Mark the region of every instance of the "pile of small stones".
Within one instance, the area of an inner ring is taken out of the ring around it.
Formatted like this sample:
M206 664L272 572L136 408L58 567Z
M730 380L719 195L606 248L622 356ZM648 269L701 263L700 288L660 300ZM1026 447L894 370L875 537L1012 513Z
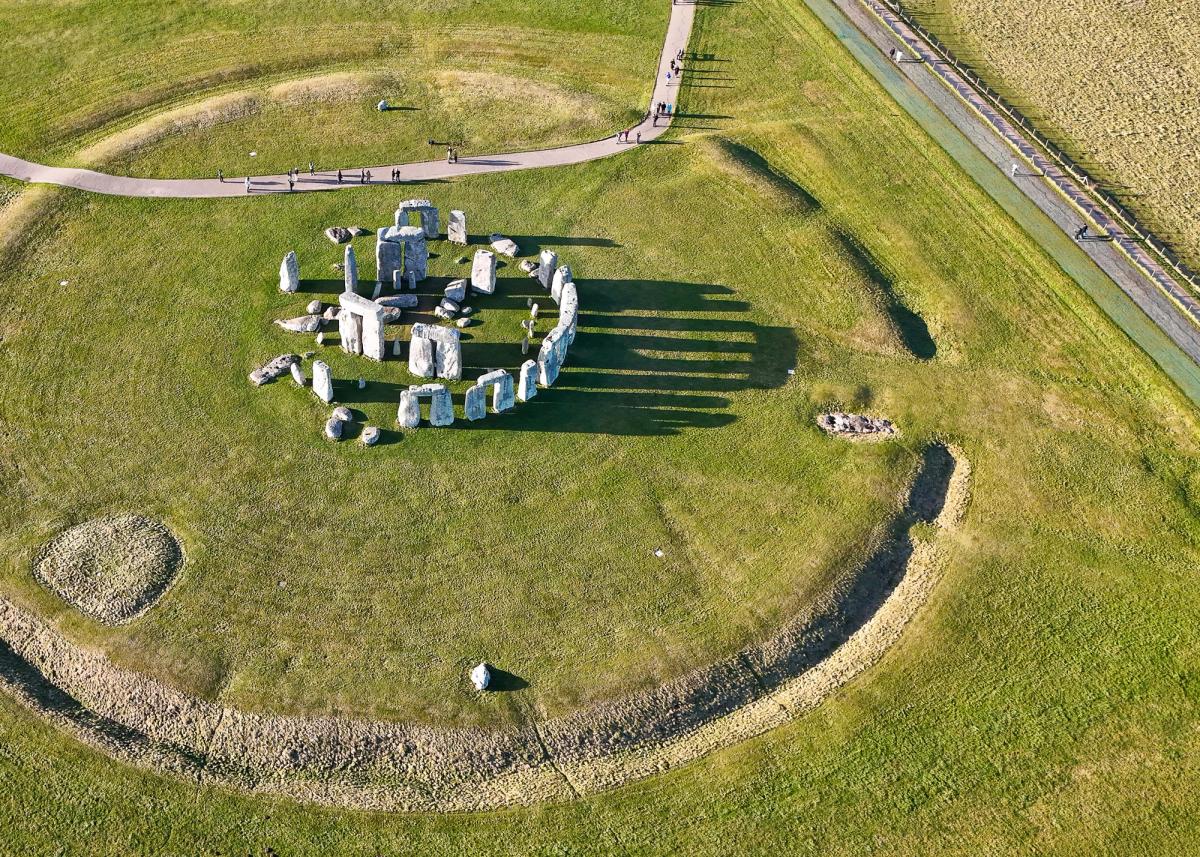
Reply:
M833 412L819 415L816 420L820 428L830 434L843 436L860 437L868 436L881 438L895 435L897 430L891 420L841 412Z

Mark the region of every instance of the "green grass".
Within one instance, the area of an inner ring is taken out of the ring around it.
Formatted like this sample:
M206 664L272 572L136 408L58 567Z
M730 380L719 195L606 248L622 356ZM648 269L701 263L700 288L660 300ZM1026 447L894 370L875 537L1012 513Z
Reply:
M277 709L351 710L448 722L496 722L557 711L683 670L777 625L879 519L914 450L934 436L962 444L974 468L972 504L935 597L880 665L799 722L670 774L577 804L474 816L386 816L327 811L195 787L135 770L86 750L0 696L0 809L18 853L542 853L1149 853L1195 850L1196 817L1199 490L1196 411L1083 293L884 94L795 0L759 0L700 10L695 49L715 55L704 85L684 89L680 140L588 166L421 187L443 206L465 207L477 234L496 226L560 250L579 274L585 323L561 386L481 430L420 430L375 451L320 441L321 408L289 383L252 390L243 377L255 361L297 343L269 324L298 302L273 292L279 256L294 244L306 276L323 277L336 253L317 233L328 222L382 223L400 194L372 188L341 195L177 203L101 199L65 192L0 278L10 309L1 323L0 398L4 591L126 663L235 703ZM28 578L29 553L61 524L133 502L174 522L192 551L186 576L139 624L112 633L70 615ZM847 447L818 436L810 420L817 407L832 403L888 414L904 429L901 444ZM507 270L501 296L481 306L480 363L513 365L512 344L528 285ZM531 683L481 706L460 690L464 664L486 655ZM920 316L937 351L930 360L915 357L895 306ZM381 423L394 408L390 399L355 403ZM673 372L634 388L626 377L653 367ZM402 383L403 370L386 363L368 377ZM336 357L339 378L368 366ZM439 276L454 270L452 250L435 260ZM670 539L665 564L647 552Z
M452 135L467 140L466 152L584 140L610 133L645 110L667 16L665 4L646 0L586 5L552 0L420 0L408 3L285 2L254 4L230 0L208 3L123 2L117 16L109 2L0 3L0 31L6 35L0 78L12 82L0 107L0 151L44 162L106 166L112 170L155 175L211 175L219 166L229 174L279 172L312 159L329 166L395 162L428 154L425 139ZM328 74L354 75L362 85L329 87L320 103L291 103L272 93L273 87ZM141 155L149 138L144 124L169 107L184 130L159 151ZM216 97L239 98L239 110L219 110L209 117L210 133L188 134L197 107ZM381 116L371 109L383 96L405 109ZM81 161L78 151L105 144Z

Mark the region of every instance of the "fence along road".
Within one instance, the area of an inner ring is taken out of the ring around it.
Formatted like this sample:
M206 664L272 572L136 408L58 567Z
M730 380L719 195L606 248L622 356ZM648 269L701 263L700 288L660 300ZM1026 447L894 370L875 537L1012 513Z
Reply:
M871 0L804 0L811 10L877 81L1060 266L1166 373L1195 404L1200 405L1200 315L1193 315L1176 295L1200 312L1200 304L1158 266L1158 274L1170 284L1172 292L1131 257L1117 234L1151 265L1157 265L1144 249L1128 238L1079 187L1069 194L1059 189L1058 182L1072 182L1041 156L1032 169L1025 165L1015 179L1008 173L1015 156L1028 158L942 75L955 73L935 56L916 34L893 14L905 38L890 27L882 14L891 12ZM1084 220L1075 198L1079 197L1104 217L1096 223L1114 229L1113 240L1091 239L1076 243L1070 237ZM904 62L897 63L888 57L895 47L910 52ZM1036 156L1036 152L1010 123L1004 123Z

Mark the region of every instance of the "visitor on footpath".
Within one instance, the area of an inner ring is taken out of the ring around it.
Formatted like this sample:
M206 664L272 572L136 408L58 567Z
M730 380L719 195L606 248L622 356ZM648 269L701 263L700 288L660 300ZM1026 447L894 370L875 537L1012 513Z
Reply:
M288 180L289 192L294 191L295 181L289 174Z
M309 172L310 176L315 176L315 169L313 161L310 160L309 165Z
M217 171L218 180L223 183L224 181L223 170L219 168Z
M251 191L251 179L247 176L245 180L245 190L248 195Z
M342 185L343 181L343 173L340 168L337 172L337 183Z

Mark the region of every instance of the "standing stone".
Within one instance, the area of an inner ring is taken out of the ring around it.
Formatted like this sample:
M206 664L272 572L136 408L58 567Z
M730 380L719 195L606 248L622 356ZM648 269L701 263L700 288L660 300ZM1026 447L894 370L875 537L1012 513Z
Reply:
M454 421L454 414L452 398L449 390L443 385L435 385L439 388L433 392L430 408L430 424L436 427L450 426Z
M377 282L390 284L394 283L396 272L402 271L403 249L401 244L387 240L381 229L377 234L376 248Z
M538 371L537 363L533 360L528 360L522 364L519 370L519 383L516 397L522 402L526 402L537 395L536 383Z
M363 354L362 337L362 318L343 306L338 318L340 342L342 350L350 354L359 355Z
M410 373L418 377L429 378L435 375L435 345L433 341L427 338L416 335L415 330L410 343L408 368Z
M351 315L357 322L361 338L358 352L371 359L379 361L384 360L386 352L385 325L385 309L375 302L352 293L346 292L341 295L339 299L342 309L343 316Z
M452 243L463 245L468 244L468 236L466 220L466 216L464 212L460 210L451 210L449 214L448 231L448 240Z
M450 380L461 380L462 372L461 343L457 337L451 341L438 342L435 357L435 368L437 377ZM457 334L458 330L454 328L453 332Z
M358 272L356 259L353 246L348 244L345 249L344 270L344 290L347 292L356 293L358 278Z
M402 344L401 340L397 339L393 343L392 353L394 357L400 357L402 353Z
M464 399L464 416L469 421L476 421L486 416L486 387L477 384L466 391Z
M292 363L290 367L290 373L295 383L299 386L305 386L306 382L306 378L303 370L298 363Z
M537 277L543 289L549 290L552 284L553 278L558 266L558 258L556 252L549 250L544 250L540 252L539 260L539 264L537 272Z
M411 328L410 362L410 371L422 378L434 376L452 380L460 380L462 375L461 338L459 329L435 326L417 322ZM420 352L414 363L414 352Z
M537 360L538 374L538 383L544 387L551 387L557 378L560 370L560 359L559 342L562 336L562 330L556 327L543 339Z
M313 371L312 388L315 395L327 404L332 402L334 396L332 378L330 368L324 361L315 360L312 367Z
M521 348L522 354L523 356L528 354L530 346L530 337L527 331L522 339Z
M494 294L496 287L496 255L490 251L481 249L476 251L474 256L471 279L471 288L476 292L484 294Z
M299 287L299 278L298 261L294 251L289 251L285 256L281 264L279 286L280 291L288 294L297 292Z
M420 227L403 226L396 232L402 244L403 260L403 270L406 276L410 276L417 282L422 281L427 278L428 250L425 233ZM415 289L415 284L410 287Z
M578 299L575 284L568 282L563 287L560 296L560 309L558 326L565 328L566 334L566 341L568 345L573 344L576 334L578 319Z
M397 423L404 428L414 429L418 427L420 422L420 412L419 399L415 393L407 390L401 392L397 416Z
M559 302L562 289L566 283L573 282L573 277L571 269L568 265L563 265L555 271L550 285L551 297L556 303Z

